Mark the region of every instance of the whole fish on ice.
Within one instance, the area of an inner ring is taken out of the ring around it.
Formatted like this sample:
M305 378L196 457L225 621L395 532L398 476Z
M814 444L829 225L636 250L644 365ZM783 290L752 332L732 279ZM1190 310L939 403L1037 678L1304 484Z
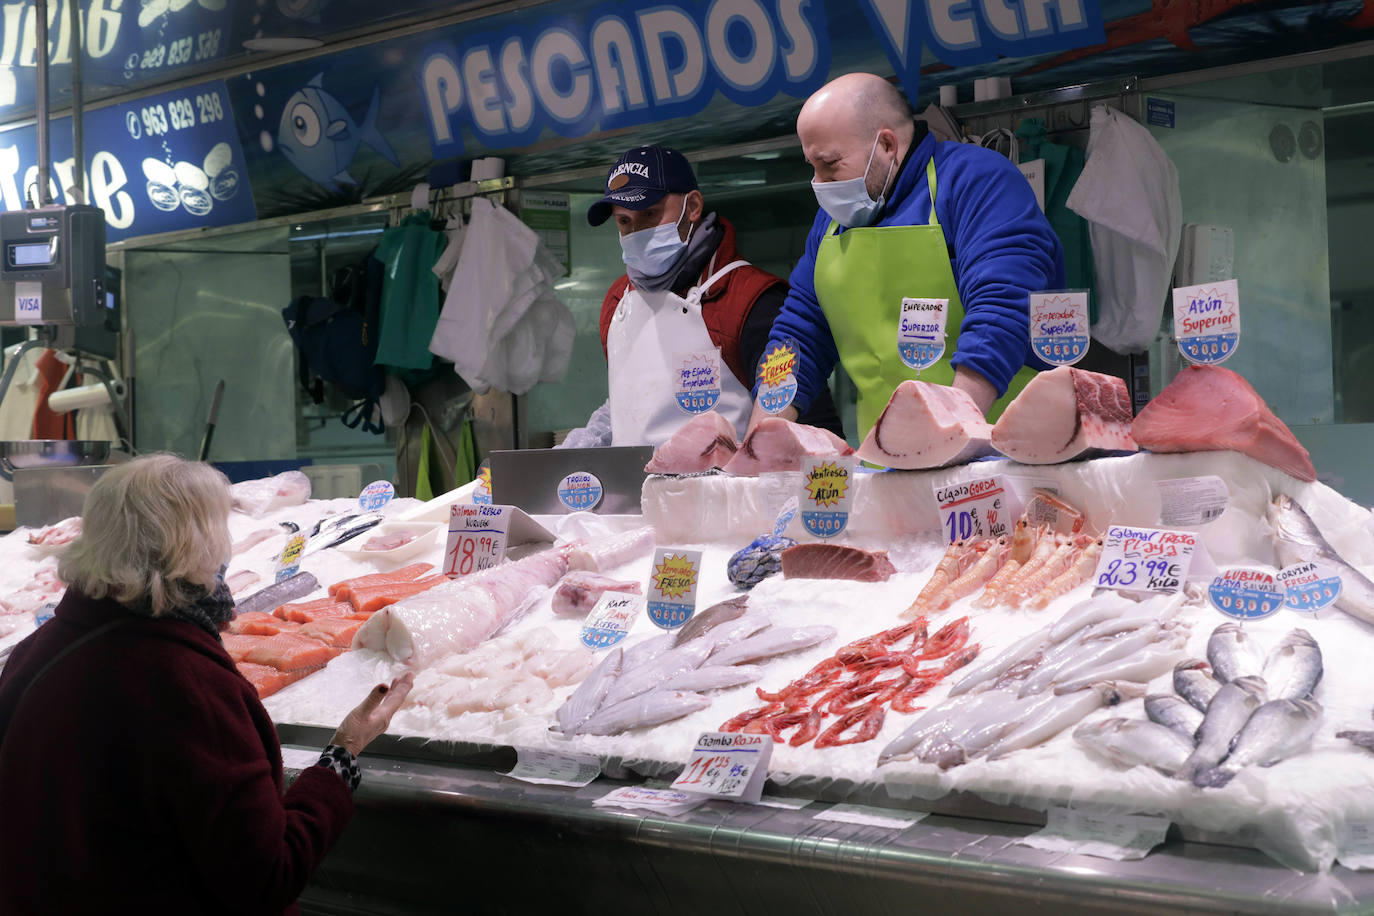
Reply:
M1199 712L1205 713L1212 699L1221 687L1220 683L1211 676L1211 668L1205 661L1198 659L1187 659L1178 663L1174 668L1173 685L1175 692Z
M610 651L606 657L582 682L563 705L555 712L559 729L565 734L574 734L576 728L586 721L602 704L611 686L621 674L624 655L624 648L616 647Z
M1243 768L1250 765L1271 766L1297 753L1305 748L1320 724L1322 708L1313 701L1300 699L1279 699L1264 704L1254 712L1234 740L1230 754L1218 766L1199 772L1193 779L1198 787L1223 787Z
M723 646L710 657L713 665L732 665L758 661L780 655L809 648L834 638L837 632L833 627L824 626L794 628L772 627L731 646Z
M1305 630L1299 628L1288 633L1268 655L1264 664L1263 675L1273 699L1304 699L1309 697L1322 677L1323 671L1322 653L1314 638Z
M1177 778L1195 782L1202 773L1214 767L1230 752L1234 739L1255 711L1267 701L1267 687L1260 677L1243 676L1229 682L1220 689L1210 704L1196 736L1196 748L1175 774Z
M1115 706L1125 699L1143 696L1145 687L1134 684L1102 683L1069 693L1052 695L1046 701L1017 721L1016 727L1007 732L986 750L988 759L996 759L1014 751L1039 745L1079 722L1089 714L1104 705Z
M606 705L581 724L574 727L573 734L612 735L634 729L656 725L682 717L705 708L711 704L710 698L691 692L656 690L619 703Z
M1311 518L1299 505L1284 494L1279 494L1268 509L1267 518L1274 529L1276 550L1281 566L1288 566L1298 562L1320 562L1338 571L1341 578L1341 590L1335 602L1336 608L1367 623L1374 624L1374 582L1339 555L1327 541Z
M667 681L684 673L699 668L711 654L713 646L707 641L697 640L680 647L671 649L654 659L630 670L624 671L611 687L604 700L604 706L610 706L654 690Z
M745 685L759 680L763 672L762 667L751 665L724 666L708 665L679 674L665 681L661 689L671 691L684 691L703 692L726 689Z
M1256 676L1261 674L1264 666L1264 657L1256 642L1239 623L1227 622L1216 627L1208 641L1207 658L1212 668L1213 677L1223 684L1242 676Z
M1097 755L1117 765L1128 767L1142 765L1151 767L1169 776L1178 770L1193 750L1193 742L1172 729L1155 723L1123 718L1110 718L1099 722L1080 725L1073 733L1075 741Z
M1204 714L1182 698L1168 693L1146 696L1144 704L1147 717L1151 722L1170 729L1186 739L1190 752L1194 743L1194 737L1204 718Z
M676 632L674 645L680 645L714 630L720 626L743 616L747 610L747 599L743 596L737 596L717 603L695 615Z

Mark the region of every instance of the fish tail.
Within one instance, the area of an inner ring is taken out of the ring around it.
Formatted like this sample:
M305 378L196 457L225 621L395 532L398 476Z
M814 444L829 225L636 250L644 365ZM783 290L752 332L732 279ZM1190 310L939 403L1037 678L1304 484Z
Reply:
M1200 788L1219 788L1225 786L1239 771L1218 766L1209 768L1202 769L1195 773L1192 779L1194 785Z
M369 108L359 129L361 141L369 145L393 165L398 165L399 161L393 149L377 128L376 124L380 103L380 86L375 84Z

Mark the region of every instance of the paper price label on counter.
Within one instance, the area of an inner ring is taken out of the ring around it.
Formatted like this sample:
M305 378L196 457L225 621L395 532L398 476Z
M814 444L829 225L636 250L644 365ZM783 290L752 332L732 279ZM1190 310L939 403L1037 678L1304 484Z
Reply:
M592 650L612 648L622 642L627 636L645 605L645 599L638 595L609 591L604 593L589 613L582 627L579 638L582 644Z
M1314 614L1332 605L1340 595L1342 587L1342 579L1337 571L1323 564L1311 562L1304 562L1281 569L1276 578L1284 593L1286 607L1297 612Z
M1157 484L1161 499L1161 512L1160 523L1167 526L1207 524L1221 517L1229 506L1229 490L1223 478L1212 475L1205 476L1159 480Z
M903 298L900 310L897 341L899 357L906 366L919 371L928 368L938 362L946 349L946 329L948 314L949 300L937 298Z
M912 812L850 804L836 804L816 814L813 819L897 830L902 830L912 826L928 816L929 812Z
M1229 617L1241 620L1256 620L1271 616L1284 606L1285 594L1273 575L1263 570L1233 568L1225 570L1213 578L1208 589L1209 600L1215 609Z
M502 775L528 783L544 785L554 785L578 788L586 786L602 774L598 757L581 755L566 755L548 751L524 748L517 748L517 764L511 771Z
M1195 364L1219 364L1233 354L1238 344L1241 328L1237 280L1216 282L1173 289L1174 333L1180 351L1185 358Z
M673 788L687 792L756 803L760 801L773 746L772 738L764 735L715 732L703 732L698 738L684 771L673 784Z
M573 472L562 479L558 486L557 494L561 503L570 510L575 511L591 510L601 501L604 491L599 478L590 472Z
M675 356L674 363L677 367L675 398L680 408L691 414L703 413L715 407L721 396L721 357L718 348L705 353L680 353Z
M1052 807L1047 810L1047 824L1042 830L1016 841L1020 844L1048 851L1072 853L1122 861L1140 859L1165 840L1170 822L1168 818L1130 814L1096 813L1073 808Z
M473 504L481 505L491 505L493 501L491 485L491 471L489 461L485 459L480 467L475 486L472 493Z
M390 481L380 480L370 483L364 487L360 494L358 501L360 509L367 512L373 512L383 507L393 499L395 494L395 487Z
M1056 365L1074 365L1085 356L1089 347L1089 322L1088 293L1085 289L1064 291L1032 293L1029 298L1030 337L1033 350L1043 361Z
M650 620L658 627L670 630L676 629L686 624L695 612L698 584L700 575L702 552L698 550L681 550L673 548L657 547L653 555L647 593L647 609Z
M593 807L613 807L647 811L669 817L685 813L709 801L709 796L666 789L657 789L635 786L627 786L615 789L593 802Z
M807 457L802 460L802 484L798 498L803 525L808 532L817 537L830 538L840 534L847 526L853 500L854 473L856 462L852 456L827 458Z
M796 373L799 349L794 341L788 340L769 348L760 360L756 375L758 383L757 402L767 413L778 414L790 406L797 392Z
M1352 870L1374 870L1374 823L1357 821L1347 821L1341 839L1337 861L1343 866Z
M504 561L511 507L507 506L454 504L451 508L451 514L445 556L444 574L453 579L493 568Z
M1094 586L1136 592L1148 591L1170 593L1178 591L1187 577L1198 541L1192 532L1113 525L1108 528L1104 540L1104 548L1094 575Z
M961 541L969 542L1010 535L1010 526L1018 516L1009 511L1009 495L1001 475L959 484L936 486L934 491L943 529L950 543Z
M308 536L304 533L296 533L289 538L282 552L277 559L274 581L279 582L298 574L302 556L308 541Z

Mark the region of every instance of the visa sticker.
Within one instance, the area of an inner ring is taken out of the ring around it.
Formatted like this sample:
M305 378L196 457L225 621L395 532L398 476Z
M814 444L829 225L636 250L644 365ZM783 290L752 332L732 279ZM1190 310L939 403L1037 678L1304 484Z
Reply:
M899 357L906 366L919 371L935 365L945 352L949 300L945 298L903 298L900 309L897 338Z
M804 458L802 464L802 486L798 498L803 526L812 535L824 538L834 537L846 529L852 505L855 462L854 456L825 458L815 456Z
M1241 620L1256 620L1271 616L1285 605L1285 595L1273 575L1265 571L1242 568L1230 568L1212 579L1208 589L1208 597L1213 607L1228 617Z
M789 340L774 345L768 349L760 360L757 372L758 388L757 401L767 413L774 414L780 413L792 404L797 392L796 371L799 351L795 343Z
M590 472L573 472L562 479L558 486L559 500L564 506L573 511L591 510L602 500L603 490L600 479Z
M685 625L694 614L700 573L702 552L698 550L682 550L666 547L657 547L653 555L647 595L648 616L655 625L663 629L673 630Z
M721 356L718 348L703 353L678 353L673 361L677 367L675 393L675 398L680 408L691 414L705 413L715 407L721 396Z
M1074 365L1086 355L1090 344L1089 327L1088 293L1084 290L1031 293L1029 299L1030 338L1033 350L1045 362L1055 365Z
M1241 328L1237 280L1224 281L1177 288L1173 289L1174 334L1183 357L1196 364L1219 364L1233 354L1238 344Z
M380 509L392 500L395 494L395 487L390 481L380 480L368 484L361 492L358 501L360 509L370 512Z
M22 281L14 283L15 324L41 324L43 320L42 312L43 286L41 282Z

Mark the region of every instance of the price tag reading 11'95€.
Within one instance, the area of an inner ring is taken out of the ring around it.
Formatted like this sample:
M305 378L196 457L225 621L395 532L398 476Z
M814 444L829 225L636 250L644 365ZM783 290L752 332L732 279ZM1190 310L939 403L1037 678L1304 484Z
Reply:
M1171 593L1179 590L1188 575L1198 537L1190 532L1112 525L1107 529L1103 551L1096 570L1094 586L1132 592L1156 592Z
M511 506L455 504L452 508L445 557L444 573L452 579L492 568L500 564L505 555Z
M712 732L702 732L698 738L686 767L671 787L687 792L736 799L755 804L759 802L767 775L767 768L773 745L772 739L764 735Z

